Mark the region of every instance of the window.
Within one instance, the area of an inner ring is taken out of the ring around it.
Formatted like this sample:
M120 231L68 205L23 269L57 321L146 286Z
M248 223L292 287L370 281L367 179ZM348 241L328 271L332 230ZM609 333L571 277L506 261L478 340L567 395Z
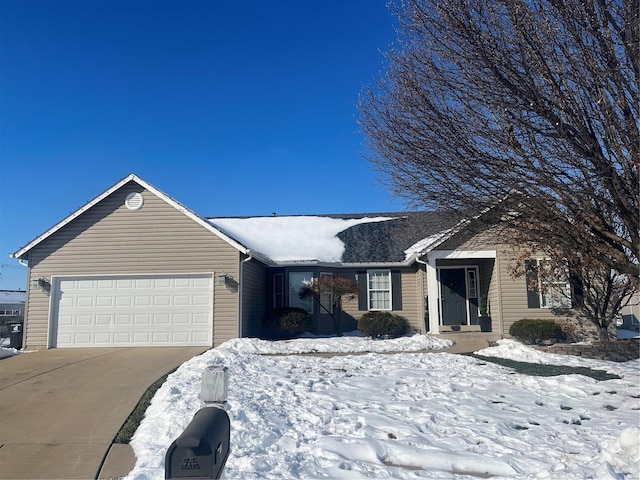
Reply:
M0 310L0 316L19 316L20 314L20 310Z
M392 297L391 286L391 274L390 270L370 270L367 272L368 276L368 304L369 310L392 310L391 301Z
M289 306L291 307L304 308L308 313L313 313L313 302L312 298L305 299L301 299L299 295L301 287L310 283L313 277L313 272L289 272Z
M477 298L477 289L476 270L469 268L467 271L467 280L468 298Z
M333 296L331 292L325 293L320 293L320 303L321 307L320 310L320 314L333 314ZM328 277L332 276L332 273L321 272L319 277Z
M552 263L546 260L540 259L526 261L526 281L528 292L528 308L571 308L571 292L567 269L555 267Z
M284 290L283 273L276 273L273 277L273 304L274 308L280 308L284 306Z

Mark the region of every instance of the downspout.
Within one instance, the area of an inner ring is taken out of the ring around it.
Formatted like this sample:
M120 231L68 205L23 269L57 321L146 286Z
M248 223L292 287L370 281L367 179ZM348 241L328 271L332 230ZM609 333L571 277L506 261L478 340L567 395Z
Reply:
M243 264L253 259L250 249L247 252L249 256L240 262L239 275L239 311L238 334L238 338L242 338L243 332L243 292L244 288L243 283Z

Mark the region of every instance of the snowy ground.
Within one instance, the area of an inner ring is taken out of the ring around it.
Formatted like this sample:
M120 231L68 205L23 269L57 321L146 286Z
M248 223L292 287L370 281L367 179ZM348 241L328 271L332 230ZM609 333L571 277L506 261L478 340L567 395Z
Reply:
M372 341L355 337L269 342L251 339L234 339L183 364L158 391L131 443L138 459L127 480L164 479L164 458L168 446L182 432L200 406L200 383L202 371L209 366L228 366L230 374L227 411L231 419L231 452L225 468L224 479L342 478L455 479L485 478L608 479L640 479L640 361L616 363L543 353L512 341L501 341L499 346L483 349L480 354L536 363L584 366L608 371L624 378L617 380L599 381L580 375L537 377L515 373L510 369L466 356L444 353L409 353L418 350L441 348L442 341L423 335L398 340ZM266 356L260 354L343 351L406 352L393 354L372 353L325 358L305 356Z

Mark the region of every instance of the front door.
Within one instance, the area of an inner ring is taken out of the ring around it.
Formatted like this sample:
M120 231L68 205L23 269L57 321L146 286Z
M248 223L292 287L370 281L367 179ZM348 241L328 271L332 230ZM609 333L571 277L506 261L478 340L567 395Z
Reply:
M441 298L442 318L443 325L467 325L466 274L465 268L455 268L451 269L440 269Z

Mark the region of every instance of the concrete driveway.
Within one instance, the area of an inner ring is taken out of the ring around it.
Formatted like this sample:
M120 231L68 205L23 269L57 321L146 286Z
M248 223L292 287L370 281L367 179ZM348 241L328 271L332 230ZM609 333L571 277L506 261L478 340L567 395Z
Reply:
M55 349L21 354L0 360L0 479L96 479L115 436L148 387L163 375L193 357L205 351L205 347L155 347L146 348Z

